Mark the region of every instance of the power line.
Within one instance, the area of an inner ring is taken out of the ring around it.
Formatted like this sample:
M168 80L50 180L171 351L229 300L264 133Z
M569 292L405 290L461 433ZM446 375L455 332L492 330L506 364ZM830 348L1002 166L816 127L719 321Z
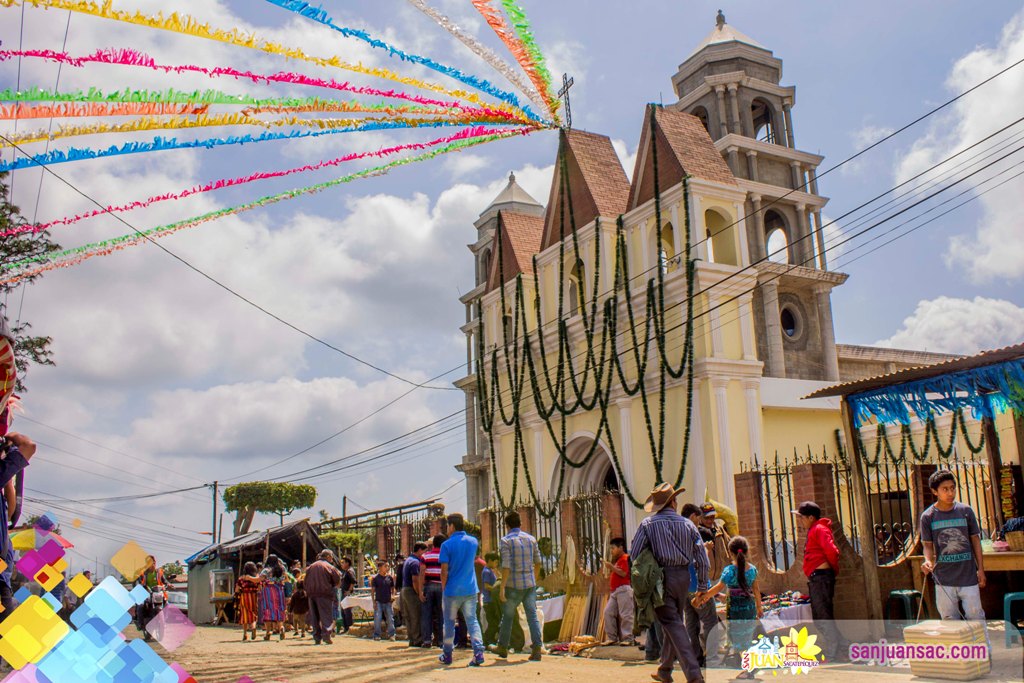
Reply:
M23 415L18 415L17 420L24 420L57 432L83 442L118 455L148 463L155 466L161 467L165 467L166 463L159 463L136 454L131 454L110 447L68 431L42 422ZM187 474L183 472L173 472L173 474L191 479L195 481L203 482L203 480Z
M157 240L141 231L118 214L107 214L186 267L236 298L288 328L327 348L376 371L410 385L417 389L423 388L447 391L457 390L453 387L439 386L432 386L425 383L419 383L394 373L348 352L292 323L276 314L222 282L163 245ZM19 145L1 133L0 138L13 148L78 194L102 210L107 209L104 205L28 153Z
M198 486L154 493L124 496L82 499L73 500L71 499L65 499L70 502L79 503L102 502L119 502L146 499L158 497L207 488L209 488L209 485Z

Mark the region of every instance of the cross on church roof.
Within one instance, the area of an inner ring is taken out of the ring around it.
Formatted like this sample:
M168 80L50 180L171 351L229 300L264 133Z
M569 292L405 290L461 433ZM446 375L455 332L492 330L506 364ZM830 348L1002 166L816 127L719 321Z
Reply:
M569 90L574 84L574 79L563 72L563 83L562 87L557 93L559 98L563 99L564 103L565 121L565 127L571 129L572 126Z

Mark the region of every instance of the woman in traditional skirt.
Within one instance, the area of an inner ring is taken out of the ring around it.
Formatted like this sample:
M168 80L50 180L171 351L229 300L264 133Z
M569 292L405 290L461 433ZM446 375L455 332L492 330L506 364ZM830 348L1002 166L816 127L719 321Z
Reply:
M284 623L286 608L284 585L292 579L286 571L284 566L276 555L271 555L267 558L261 577L263 581L260 602L260 617L265 629L264 640L270 640L272 633L278 633L281 639L285 639Z
M763 617L762 597L757 577L757 568L746 560L749 549L747 540L742 536L734 536L727 547L734 561L725 567L718 582L700 599L694 598L695 606L702 605L723 589L728 588L727 616L729 636L734 653L740 654L750 647L759 624L758 620ZM735 678L740 679L752 679L756 676L753 671L743 671Z
M239 624L243 626L243 642L247 640L249 631L252 631L252 641L256 638L257 621L259 617L258 606L258 597L260 593L262 582L258 575L255 563L247 562L244 566L242 574L236 582L235 595L238 605Z

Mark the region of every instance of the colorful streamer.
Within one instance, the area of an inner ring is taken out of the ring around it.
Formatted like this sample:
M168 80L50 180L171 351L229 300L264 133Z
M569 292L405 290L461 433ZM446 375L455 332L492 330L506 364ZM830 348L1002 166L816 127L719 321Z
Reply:
M0 119L72 118L83 117L118 116L173 115L197 115L205 113L210 105L201 104L197 105L159 102L79 103L69 103L40 105L29 105L22 103L11 105L0 105Z
M533 35L529 21L523 9L512 0L502 0L502 4L516 34L520 41L525 47L531 59L534 68L538 73L545 86L541 91L546 98L552 110L557 110L559 103L553 92L551 76L547 68L545 60Z
M210 149L221 146L282 140L289 140L353 132L362 132L376 130L390 130L411 127L407 124L399 121L375 120L367 124L356 127L309 131L268 132L255 136L248 134L240 136L218 137L195 140L180 141L176 138L155 137L152 142L132 142L99 150L91 148L70 148L66 150L54 150L30 157L22 157L9 161L0 161L0 172L23 169L37 165L48 165L124 155L179 149L203 148ZM437 127L459 125L466 125L462 122L444 121L432 121L428 122L417 122L414 127Z
M102 5L84 0L0 0L0 6L13 7L29 1L32 5L65 10L136 25L173 32L282 56L321 66L341 69L388 80L423 89L441 93L478 104L484 103L480 97L474 93L451 89L419 79L401 76L389 70L343 62L339 57L323 58L308 55L300 49L287 47L235 29L228 30L213 28L187 14L171 13L166 19L162 13L148 16L140 12L112 10L110 0L105 0Z
M412 5L432 19L502 75L522 92L537 106L545 112L550 106L531 84L523 80L513 67L500 58L495 52L466 33L454 22L448 17L427 4L424 0L408 0Z
M47 50L0 50L0 61L21 57L46 59L79 68L91 63L96 63L148 68L167 73L198 73L212 77L227 76L259 83L278 83L293 84L403 100L424 105L490 112L506 112L512 120L533 123L503 104L488 104L478 109L457 101L438 100L391 90L385 90L312 77L292 72L282 72L268 75L239 70L229 67L208 68L195 65L172 66L159 64L151 57L139 51L131 49L104 49L83 57L72 57L66 53ZM1 5L9 0L0 0Z
M17 145L87 135L136 132L155 130L183 130L208 127L255 126L266 128L294 127L351 132L374 129L375 124L387 122L394 128L415 128L433 124L466 125L485 123L506 123L503 119L494 119L490 117L470 117L466 115L417 118L395 117L385 119L370 117L353 119L305 118L294 116L273 120L264 120L242 112L190 117L146 117L118 124L98 123L79 126L61 126L55 131L44 130L8 135L6 140L0 140L0 149Z
M510 51L524 70L538 92L544 94L549 104L548 108L553 118L558 122L557 111L557 100L553 100L550 95L548 84L534 62L529 50L517 34L514 28L510 27L504 16L498 10L491 6L491 0L471 0L473 5L500 39Z
M270 3L328 27L346 37L356 38L378 49L386 50L390 55L412 63L421 65L453 78L522 110L529 118L539 121L539 117L528 107L522 104L514 94L498 89L487 81L464 73L454 68L419 55L408 53L381 40L374 38L366 31L339 26L323 7L314 6L303 0L265 0Z
M393 161L386 164L321 183L265 197L237 206L210 212L185 220L148 230L90 244L75 248L24 259L0 267L0 284L14 284L22 279L60 268L70 267L91 258L112 253L149 239L159 238L190 227L221 218L304 195L317 193L329 188L361 178L383 174L396 167L433 158L440 155L496 140L521 135L526 135L538 129L534 127L522 127L500 133L460 140L422 154Z
M451 112L451 108L417 105L398 105L385 102L366 103L355 101L330 100L317 97L261 98L248 95L233 95L214 90L186 92L172 89L165 91L126 90L107 93L93 87L88 91L54 92L34 88L27 91L0 90L0 102L16 102L12 105L0 105L0 119L59 118L135 115L184 114L190 113L195 115L206 113L211 105L243 105L243 113L273 112L278 113L320 112L373 113L391 116L413 114L442 116ZM48 104L28 104L44 101ZM160 106L151 111L153 105Z
M460 131L456 134L422 143L408 143L369 152L352 153L329 160L280 171L253 173L245 176L208 182L177 193L167 193L122 205L111 205L104 208L39 224L20 224L0 233L0 238L25 233L38 233L58 225L70 225L89 218L112 213L121 213L149 206L159 202L181 199L191 196L256 181L285 177L291 175L336 166L346 162L375 157L383 157L405 151L421 150L473 137L500 135L508 132L490 128L473 128Z

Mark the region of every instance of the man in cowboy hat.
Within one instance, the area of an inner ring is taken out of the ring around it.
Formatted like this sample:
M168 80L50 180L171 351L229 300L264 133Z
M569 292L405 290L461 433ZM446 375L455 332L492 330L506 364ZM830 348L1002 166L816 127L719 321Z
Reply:
M634 557L638 557L645 549L649 549L664 573L664 605L656 609L656 615L665 635L659 669L651 675L652 679L664 683L671 683L674 664L678 658L689 683L704 681L695 651L684 624L684 606L689 598L691 563L696 570L698 595L709 588L709 562L706 550L696 526L676 510L676 497L686 490L682 488L677 490L667 483L660 483L648 497L643 508L652 515L642 520L632 541Z

